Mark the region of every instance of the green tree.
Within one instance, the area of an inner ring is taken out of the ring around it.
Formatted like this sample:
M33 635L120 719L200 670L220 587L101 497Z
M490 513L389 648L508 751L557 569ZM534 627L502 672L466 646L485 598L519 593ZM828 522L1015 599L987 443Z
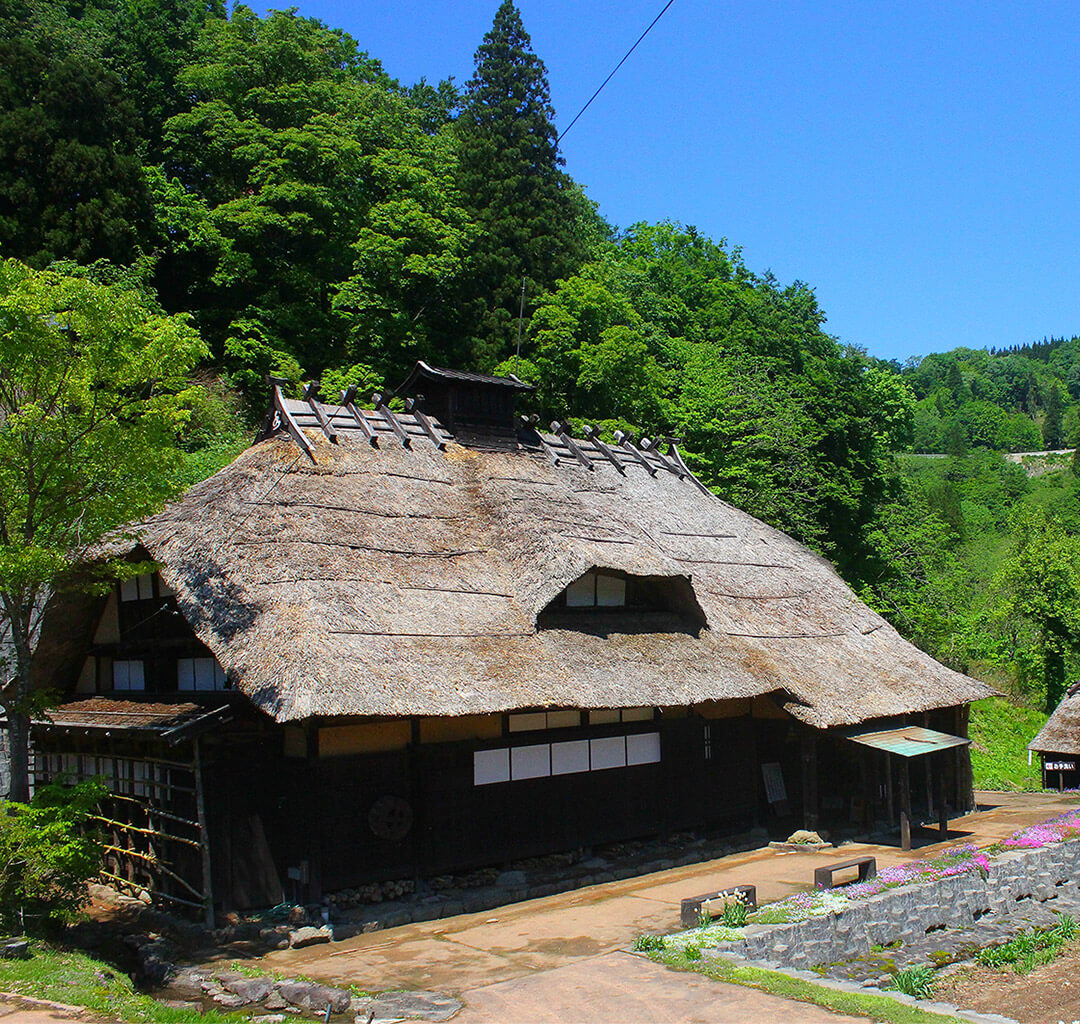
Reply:
M0 808L0 927L9 932L41 931L44 924L54 925L71 921L87 897L86 884L100 869L103 850L101 842L87 827L90 816L104 793L104 787L98 781L85 781L71 788L52 785L38 790L29 804L7 801Z
M1047 395L1045 409L1045 418L1043 424L1043 441L1047 450L1061 449L1065 442L1063 431L1063 404L1061 390L1056 382L1050 385Z
M150 306L141 292L123 284L108 285L50 270L37 272L18 261L0 263L0 704L7 712L12 750L12 799L25 802L28 790L27 731L34 698L31 688L31 656L48 595L70 583L73 568L108 531L151 510L174 492L183 457L174 444L185 417L186 374L206 350L185 316L165 316Z
M909 639L924 649L941 655L946 652L955 655L951 641L959 630L970 597L963 568L955 552L960 537L953 526L935 510L918 489L906 483L895 500L882 506L866 540L874 553L863 570L862 577L865 583L861 596L885 615Z
M0 245L5 253L43 266L56 258L73 258L85 263L100 258L126 262L133 258L140 239L151 223L151 205L141 177L140 138L136 109L122 79L107 55L108 33L92 4L82 19L69 15L66 4L0 0Z
M1080 538L1068 535L1058 520L1050 519L1040 507L1023 506L1012 519L1016 548L1003 565L995 581L1001 596L1001 615L1015 614L1031 623L1036 632L1038 654L1041 661L1046 711L1053 711L1064 695L1067 657L1080 649Z
M461 143L457 183L479 228L473 252L472 271L461 297L468 320L461 327L475 333L473 359L490 366L512 350L523 282L529 313L537 296L576 270L585 254L580 222L593 212L583 207L582 196L561 168L545 66L533 49L513 0L503 0L495 15L493 26L475 53L475 71L465 88L456 128Z
M360 53L351 37L291 12L275 12L262 19L241 5L227 22L209 20L195 43L195 56L180 74L180 84L192 100L192 108L171 118L165 128L166 165L153 176L162 252L157 278L167 309L195 308L215 355L226 356L239 381L266 363L292 362L315 374L327 367L364 361L394 375L428 349L427 334L458 274L470 228L454 187L455 147L447 132L424 132L419 113L400 96L378 64Z

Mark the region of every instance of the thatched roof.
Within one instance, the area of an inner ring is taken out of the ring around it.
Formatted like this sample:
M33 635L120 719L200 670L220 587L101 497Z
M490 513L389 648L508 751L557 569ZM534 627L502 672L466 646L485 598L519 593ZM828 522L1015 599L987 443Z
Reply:
M478 449L457 443L418 410L392 417L407 436L408 448L383 413L350 409L280 399L278 412L259 441L235 462L135 529L192 626L245 695L280 721L332 715L462 715L547 706L588 708L679 705L783 691L791 713L820 728L962 703L990 694L988 687L942 666L910 644L854 596L829 564L798 543L708 493L687 471L673 446L604 445L597 439L530 433ZM572 582L594 566L691 586L707 628L690 627L676 616L593 615L584 630L560 620L538 629L537 616Z
M1040 731L1028 745L1029 749L1040 752L1080 755L1080 683L1071 688Z

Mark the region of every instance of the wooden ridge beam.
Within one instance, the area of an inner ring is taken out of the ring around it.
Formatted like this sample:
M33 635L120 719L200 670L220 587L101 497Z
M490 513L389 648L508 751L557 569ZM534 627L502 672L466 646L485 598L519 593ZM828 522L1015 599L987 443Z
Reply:
M445 450L446 442L439 437L431 421L422 410L423 396L418 396L405 400L405 409L413 415L418 423L438 449Z
M337 443L337 433L326 415L318 396L319 392L318 385L313 382L307 385L304 391L304 398L308 403L324 432L332 443Z
M620 448L629 452L636 460L651 476L655 477L656 473L656 469L641 453L629 438L622 431L616 430L615 435L616 441Z
M376 392L372 397L376 410L388 424L401 443L406 448L411 448L411 439L395 415L389 408L385 402L383 394Z
M625 476L625 470L612 453L610 449L600 438L600 430L594 425L587 425L584 431L585 435L599 452L609 461L620 474Z
M568 425L559 421L552 421L551 426L552 432L557 435L573 456L588 470L592 471L594 467L591 461L576 443L570 434Z
M355 399L358 389L356 385L351 385L340 393L341 404L352 417L360 431L373 447L378 447L378 441L377 436L365 417L355 404Z

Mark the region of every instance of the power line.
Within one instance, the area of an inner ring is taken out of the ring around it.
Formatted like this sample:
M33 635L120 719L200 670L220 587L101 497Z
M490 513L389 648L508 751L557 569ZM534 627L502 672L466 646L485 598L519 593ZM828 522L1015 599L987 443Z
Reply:
M601 84L563 132L557 136L556 143L560 142L596 98L599 94L664 14L675 0L669 0L666 4Z

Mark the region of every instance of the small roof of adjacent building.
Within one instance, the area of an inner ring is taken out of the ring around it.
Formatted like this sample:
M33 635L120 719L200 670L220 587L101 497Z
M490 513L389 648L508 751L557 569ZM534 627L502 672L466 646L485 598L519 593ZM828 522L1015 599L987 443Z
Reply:
M1080 755L1080 682L1073 685L1043 727L1028 745L1028 749L1038 752Z
M159 514L125 531L157 563L184 616L243 693L279 722L317 716L467 715L534 707L680 706L779 692L792 715L821 728L965 703L994 692L984 684L945 667L906 641L852 592L828 562L785 535L714 496L691 474L673 443L604 442L595 430L577 438L560 422L547 433L526 420L496 445L466 443L416 405L360 411L344 393L339 405L324 405L310 388L304 401L287 399L275 388L275 404L259 441L218 474L196 485ZM550 605L573 583L594 568L633 577L673 595L668 613L551 616ZM47 646L64 651L65 623L80 620L59 598L46 626ZM137 550L130 539L112 550Z
M35 720L34 725L37 730L57 729L68 732L81 731L151 734L172 742L193 738L221 723L228 717L230 709L226 706L211 708L191 703L158 703L108 699L91 697L44 710Z
M885 730L865 731L845 731L846 737L856 743L903 757L910 758L970 744L970 740L923 727L910 725L903 727Z

